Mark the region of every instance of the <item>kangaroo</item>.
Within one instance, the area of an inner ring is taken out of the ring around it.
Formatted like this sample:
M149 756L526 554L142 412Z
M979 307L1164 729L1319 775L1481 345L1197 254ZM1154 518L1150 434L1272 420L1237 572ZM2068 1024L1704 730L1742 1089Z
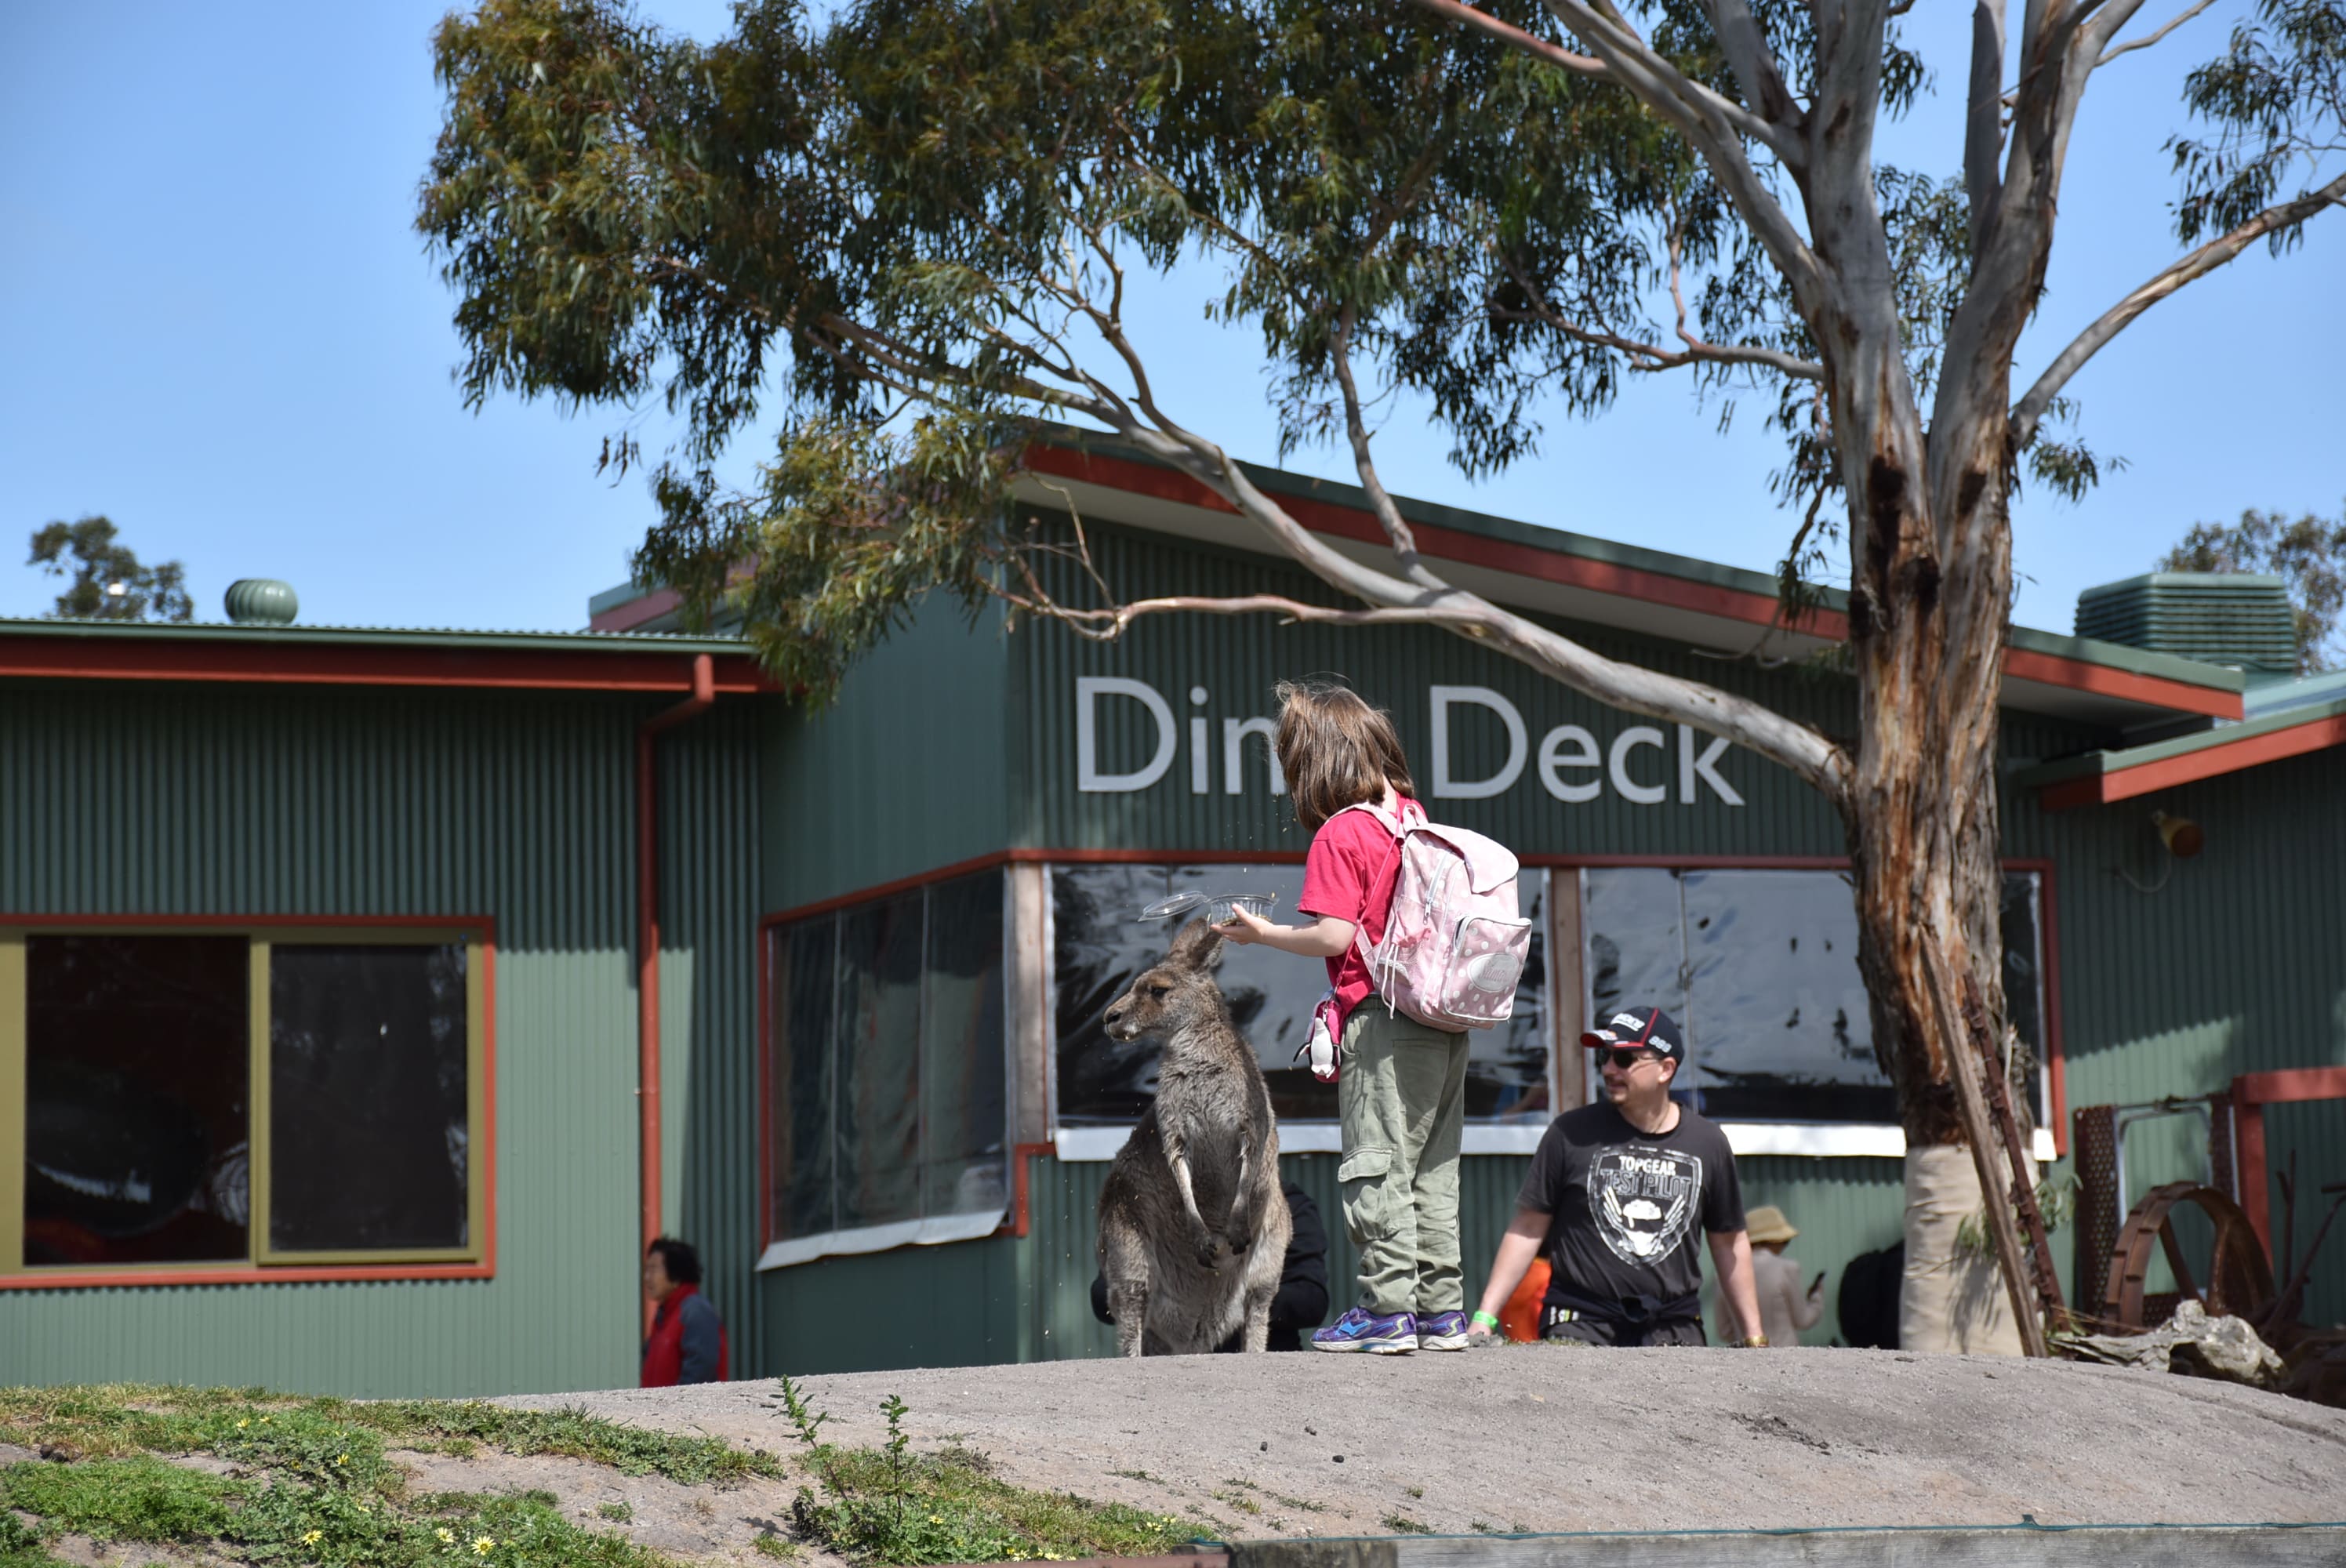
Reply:
M1104 1013L1105 1032L1120 1042L1154 1034L1164 1039L1158 1093L1113 1163L1099 1197L1097 1253L1122 1356L1210 1352L1243 1325L1242 1349L1265 1350L1270 1303L1283 1271L1292 1224L1278 1175L1278 1130L1255 1052L1239 1036L1212 972L1221 956L1221 939L1200 919L1178 932L1165 960L1141 975Z

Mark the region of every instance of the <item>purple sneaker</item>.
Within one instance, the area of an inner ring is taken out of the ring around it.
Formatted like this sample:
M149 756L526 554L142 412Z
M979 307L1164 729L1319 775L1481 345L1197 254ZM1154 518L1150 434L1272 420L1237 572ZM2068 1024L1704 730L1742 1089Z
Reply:
M1418 1323L1413 1314L1405 1312L1378 1317L1357 1306L1346 1311L1336 1322L1314 1332L1311 1339L1314 1349L1325 1351L1362 1351L1380 1354L1404 1354L1418 1348Z
M1469 1319L1464 1311L1448 1311L1424 1316L1418 1320L1417 1344L1420 1349L1444 1351L1464 1351L1469 1347Z

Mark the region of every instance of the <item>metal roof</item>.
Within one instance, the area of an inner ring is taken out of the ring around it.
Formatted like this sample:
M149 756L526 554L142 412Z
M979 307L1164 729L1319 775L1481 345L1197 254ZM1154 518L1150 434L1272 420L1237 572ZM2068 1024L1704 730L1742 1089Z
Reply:
M0 618L0 636L95 637L202 642L360 646L547 652L640 653L649 651L744 655L749 647L740 637L657 632L501 630L436 627L363 626L308 625L266 626L220 622L131 622L88 618Z
M1770 657L1800 658L1846 639L1847 593L1820 585L1816 611L1791 628L1779 624L1777 583L1767 574L1432 502L1396 496L1398 508L1419 532L1422 551L1452 582L1496 602L1569 618L1640 631L1708 650L1739 653L1763 645ZM2171 724L2178 715L2238 719L2248 677L2238 669L2105 641L2015 626L2008 634L2005 703L2124 731ZM1068 429L1030 452L1030 466L1050 482L1027 481L1016 494L1027 504L1057 510L1074 501L1086 517L1188 537L1223 549L1285 560L1275 545L1194 479L1117 437ZM1289 504L1300 521L1356 559L1390 562L1390 551L1361 487L1240 462L1252 483ZM594 596L589 610L599 624L630 627L671 624L678 596L658 585L620 585ZM1621 616L1625 599L1637 605L1633 623Z

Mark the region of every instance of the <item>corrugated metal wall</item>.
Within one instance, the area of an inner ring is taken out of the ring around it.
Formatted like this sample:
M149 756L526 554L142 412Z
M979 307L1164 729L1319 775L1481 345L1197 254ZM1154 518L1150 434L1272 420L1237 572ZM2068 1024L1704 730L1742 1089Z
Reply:
M704 1288L729 1327L733 1366L759 1366L763 1318L757 1308L754 1264L761 1248L758 1170L759 1101L756 954L760 867L760 731L773 716L773 705L761 701L724 702L658 739L661 855L664 1211L668 1230L694 1243L704 1261Z
M1011 843L1008 753L1011 726L1006 677L1010 635L990 612L974 626L943 596L933 596L913 623L873 649L848 674L837 703L817 712L778 707L765 741L764 795L767 816L762 895L765 912L777 912L1000 850Z
M2031 804L2006 813L2014 842L2055 857L2067 1097L2072 1107L2222 1090L2235 1074L2280 1068L2346 1064L2346 752L2331 749L2101 807L2040 815ZM2268 1150L2276 1173L2297 1150L2300 1253L2325 1203L2316 1189L2346 1177L2346 1100L2277 1108L2268 1115ZM2306 1302L2309 1322L2346 1321L2346 1238L2334 1231ZM2192 860L2168 861L2149 821L2154 809L2194 819L2206 831L2205 851ZM2278 1244L2282 1207L2277 1183L2270 1198ZM2066 1245L2055 1248L2065 1272L2071 1263Z
M658 702L551 696L127 686L11 686L0 765L0 912L489 915L497 921L497 1277L492 1280L0 1292L0 1383L133 1379L242 1384L372 1395L556 1390L632 1382L637 1324L631 770L634 727ZM696 1033L742 1040L741 963L717 985L672 981L669 1046L677 1064L670 1125L741 1114L715 1108L740 1072L697 1077ZM756 757L721 708L707 738L669 738L694 759L671 767L670 823L714 833L713 818L750 799ZM668 901L670 940L699 942L739 920L740 891L720 886L706 909L693 909L710 883L679 879ZM736 1152L682 1151L712 1187ZM686 1181L680 1219L697 1221L706 1202Z
M1005 1237L822 1259L770 1271L761 1277L763 1352L751 1372L762 1376L1023 1361L1036 1359L1026 1340L1021 1306L1028 1300L1036 1246Z

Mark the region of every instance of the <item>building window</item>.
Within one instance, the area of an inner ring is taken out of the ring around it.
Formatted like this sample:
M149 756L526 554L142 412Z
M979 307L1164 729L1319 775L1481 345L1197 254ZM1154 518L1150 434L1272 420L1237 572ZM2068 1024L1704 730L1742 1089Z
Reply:
M1688 1035L1688 1058L1674 1082L1681 1096L1708 1116L1733 1122L1897 1123L1894 1091L1875 1060L1864 986L1856 962L1857 922L1850 873L1836 871L1593 868L1583 872L1589 1017L1601 1020L1625 1006L1658 1005L1678 1021ZM2045 1049L2039 876L2031 871L2005 874L2002 926L2008 1013L2022 1044L2040 1064Z
M1156 1094L1159 1042L1112 1042L1100 1025L1103 1010L1167 952L1177 922L1137 919L1144 906L1179 891L1275 894L1274 920L1293 922L1303 871L1297 864L1107 864L1051 868L1056 1034L1056 1122L1063 1127L1113 1126L1135 1122ZM1333 1122L1337 1115L1337 1086L1320 1083L1294 1058L1307 1033L1311 1010L1327 987L1324 965L1260 946L1227 946L1216 975L1239 1030L1257 1052L1280 1123ZM1471 1124L1545 1125L1551 1114L1545 946L1546 874L1526 868L1519 882L1525 914L1533 921L1533 948L1508 1023L1471 1033L1465 1111Z
M24 1173L21 1198L0 1204L0 1265L22 1273L133 1267L372 1265L478 1262L487 1199L474 1119L485 1099L484 946L474 933L400 928L0 931L0 1083L23 1084L22 1102L0 1089L1 1162Z
M769 1246L761 1265L773 1268L825 1255L985 1235L997 1226L1009 1200L1004 876L994 871L939 882L769 929L767 941L770 1023Z

